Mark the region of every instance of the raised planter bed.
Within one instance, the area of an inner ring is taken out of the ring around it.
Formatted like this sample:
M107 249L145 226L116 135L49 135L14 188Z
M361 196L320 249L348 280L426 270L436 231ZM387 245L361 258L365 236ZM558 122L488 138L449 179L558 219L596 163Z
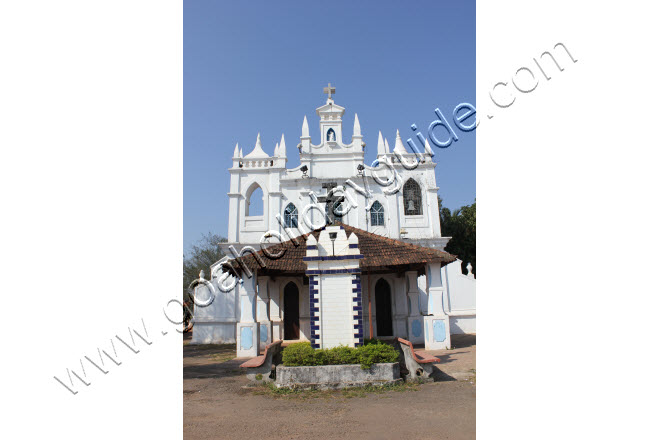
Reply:
M399 363L379 363L373 364L369 370L362 369L360 365L332 365L288 367L282 365L276 366L276 376L275 385L279 388L310 389L337 389L349 387L357 387L369 385L380 386L401 381Z

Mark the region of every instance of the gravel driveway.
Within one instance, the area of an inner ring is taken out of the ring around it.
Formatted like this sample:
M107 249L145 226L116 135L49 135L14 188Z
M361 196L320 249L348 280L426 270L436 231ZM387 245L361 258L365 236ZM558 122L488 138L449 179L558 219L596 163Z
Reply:
M475 438L476 356L476 336L453 336L454 349L429 352L441 358L435 382L379 392L345 391L311 392L298 394L278 395L263 387L252 388L246 387L249 383L239 366L244 360L232 359L236 345L193 346L185 344L183 350L183 410L184 439L239 439L254 438L311 439L316 437L324 439L447 439L458 440Z

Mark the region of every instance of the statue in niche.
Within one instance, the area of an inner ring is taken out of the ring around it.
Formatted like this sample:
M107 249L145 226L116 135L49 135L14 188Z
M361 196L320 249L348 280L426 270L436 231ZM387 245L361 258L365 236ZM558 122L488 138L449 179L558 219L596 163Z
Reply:
M333 129L329 129L327 135L327 141L334 142L335 142L335 133Z

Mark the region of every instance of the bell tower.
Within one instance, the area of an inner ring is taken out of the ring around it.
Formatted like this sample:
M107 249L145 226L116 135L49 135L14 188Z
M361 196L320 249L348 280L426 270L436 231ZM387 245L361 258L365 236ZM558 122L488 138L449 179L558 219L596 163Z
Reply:
M328 96L324 105L316 109L316 113L319 117L320 134L321 138L318 146L312 143L306 116L303 121L301 142L298 146L300 153L301 166L306 166L309 171L309 177L324 178L349 178L357 175L357 166L363 164L365 144L362 137L360 124L356 113L355 118L353 133L349 143L344 143L342 120L346 108L336 105L332 96L335 92L335 88L329 83L323 90Z
M328 95L325 105L316 109L316 113L320 118L320 122L321 143L327 145L330 149L338 147L341 143L343 139L342 134L342 117L345 112L345 108L335 104L332 97L336 89L328 82L328 86L324 88L324 92Z

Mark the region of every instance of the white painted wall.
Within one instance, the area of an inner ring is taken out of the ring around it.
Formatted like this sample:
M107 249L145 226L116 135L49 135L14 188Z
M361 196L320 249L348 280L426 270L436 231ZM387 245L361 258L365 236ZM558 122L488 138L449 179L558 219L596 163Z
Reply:
M445 309L450 318L450 329L453 334L472 333L476 333L476 281L473 274L464 275L461 270L461 260L457 260L442 268L442 272L443 284L447 290Z
M208 306L204 307L196 305L194 309L194 320L193 335L191 343L195 344L216 343L236 343L237 301L237 289L235 288L225 292L221 290L216 279L209 282L213 285L213 289L205 285L198 285L195 289L195 296L197 304L206 303L213 295L213 302Z

